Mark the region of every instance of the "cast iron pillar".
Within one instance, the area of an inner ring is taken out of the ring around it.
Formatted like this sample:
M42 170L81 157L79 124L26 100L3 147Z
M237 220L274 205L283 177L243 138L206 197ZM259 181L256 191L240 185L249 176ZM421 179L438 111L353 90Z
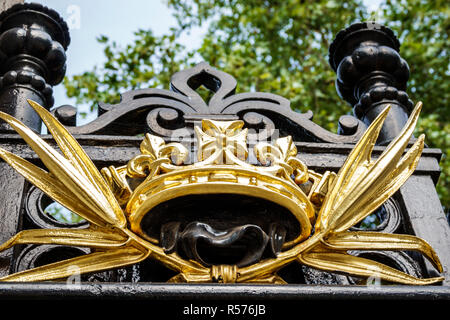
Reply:
M66 56L65 52L70 42L70 38L67 25L62 19L57 12L39 4L27 3L15 5L0 14L0 110L15 117L37 132L41 130L41 121L32 108L27 107L26 99L31 99L48 108L52 106L54 102L52 86L61 82L65 74L66 68ZM0 132L10 132L9 126L3 123L0 126Z
M391 110L380 133L377 144L385 145L396 137L406 122L409 114L413 107L413 103L409 98L406 92L406 84L409 77L409 67L407 63L399 54L400 43L391 29L373 22L363 22L354 24L338 33L329 49L329 63L337 74L336 86L338 94L345 100L352 105L355 116L367 124L371 123L387 105L391 104Z

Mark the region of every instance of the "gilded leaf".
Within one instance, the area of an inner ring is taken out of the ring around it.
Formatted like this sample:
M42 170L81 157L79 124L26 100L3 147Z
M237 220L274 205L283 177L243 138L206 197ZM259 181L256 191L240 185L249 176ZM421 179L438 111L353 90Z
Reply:
M92 211L75 197L71 192L69 192L62 182L53 175L25 160L7 151L0 148L0 157L3 159L20 174L50 197L64 206L71 211L79 215L85 219L97 225L103 225L104 221L97 218L97 216L92 214Z
M20 232L0 246L0 251L5 250L15 245L22 244L48 244L61 245L78 246L94 248L100 248L104 249L114 247L124 246L129 238L124 235L105 230L88 228L89 229L43 229L25 230Z
M260 142L254 146L254 152L257 159L262 165L266 165L271 162L279 161L282 157L282 153L279 147L271 145L271 144L264 142Z
M9 275L0 279L0 281L14 281L19 282L52 280L57 279L62 279L70 276L75 273L80 274L101 271L137 263L143 260L149 255L149 251L144 251L132 246L126 246L119 248L113 249L106 251L100 251L54 263Z
M443 281L443 277L428 278L424 279L418 278L405 273L393 268L372 260L354 256L340 252L308 252L299 255L298 259L300 263L322 270L332 272L345 273L350 275L366 277L376 277L382 280L399 283L413 285L427 285Z
M6 113L0 112L0 118L12 126L16 131L38 155L44 164L54 176L58 178L71 195L71 197L58 202L65 206L69 207L74 198L89 209L89 216L83 216L88 220L96 224L105 226L109 224L119 227L123 227L126 222L124 214L118 215L116 206L112 207L107 197L101 192L82 174L65 158L50 146L35 133L22 123ZM39 176L34 179L40 179Z
M422 135L395 167L392 171L380 176L377 183L374 183L371 190L362 196L360 201L352 205L340 218L337 226L335 227L334 232L340 232L346 230L359 222L374 211L399 189L415 170L420 158L421 153L424 145L424 136Z
M363 173L362 170L366 171L365 166L369 163L372 150L385 119L389 111L390 107L388 105L372 123L361 138L347 158L334 180L329 192L326 196L323 204L319 213L319 217L316 226L317 231L328 228L328 220L332 217L340 213L335 211L339 208L338 204L342 199L342 195L347 195L349 189L353 186L350 182L354 179L355 173Z
M107 201L110 207L114 212L114 216L108 217L114 221L113 225L123 226L127 223L124 215L111 190L95 165L79 144L62 124L47 110L32 100L28 100L29 103L41 118L63 153L72 165L81 175L87 179L90 183Z
M326 198L320 213L319 229L338 231L346 230L353 224L365 217L374 210L399 188L414 170L423 146L423 138L418 140L410 152L401 161L400 159L408 143L416 124L421 107L420 102L416 107L404 128L397 138L390 144L376 161L371 161L371 153L380 129L387 114L388 108L383 111L371 125L353 150L337 175L332 190Z
M440 272L442 272L442 266L435 252L429 244L424 240L415 236L399 234L392 234L377 232L369 232L360 231L356 232L346 232L334 233L325 239L324 240L324 244L329 247L338 250L399 250L418 251L427 257Z

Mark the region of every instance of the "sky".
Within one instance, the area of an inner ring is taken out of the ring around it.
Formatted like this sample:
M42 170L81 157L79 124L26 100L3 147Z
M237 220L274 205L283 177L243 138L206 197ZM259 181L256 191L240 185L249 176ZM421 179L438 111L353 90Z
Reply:
M176 21L164 0L35 0L26 2L37 2L57 11L69 26L71 42L66 52L67 60L67 66L66 77L90 70L96 65L101 65L105 60L102 44L98 43L96 39L101 35L105 35L112 41L116 41L118 45L124 46L130 42L134 32L140 29L151 29L157 36L168 32L170 28L176 26ZM55 107L66 104L77 106L79 111L88 113L88 118L77 117L77 126L86 123L95 118L95 113L90 115L88 105L76 105L75 99L66 97L64 85L60 84L54 87ZM189 35L185 35L179 40L188 47L199 47L202 34L206 31L206 27L194 29Z
M66 76L80 74L91 69L96 65L102 65L105 59L103 52L103 46L95 40L101 35L105 35L112 41L124 46L130 42L134 31L141 29L151 29L157 36L168 32L171 27L176 26L176 21L164 0L35 0L31 1L25 0L25 2L37 2L57 11L68 24L71 38L71 42L66 53L67 57L67 67ZM77 126L86 123L95 119L95 113L89 113L89 105L76 105L75 99L66 97L64 85L60 84L54 87L55 107L66 104L77 106L80 113L87 112L88 118L77 117ZM206 31L207 25L194 29L189 34L185 34L180 40L188 48L199 47L202 36ZM368 9L376 10L382 0L363 0Z

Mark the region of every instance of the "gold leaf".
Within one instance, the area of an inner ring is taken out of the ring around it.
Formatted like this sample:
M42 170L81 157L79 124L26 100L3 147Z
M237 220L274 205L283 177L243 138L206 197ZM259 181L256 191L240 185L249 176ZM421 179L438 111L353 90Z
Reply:
M178 143L170 143L165 145L160 149L159 153L159 157L162 157L169 158L177 165L181 165L186 159L189 154L189 151L182 144Z
M91 210L90 219L86 217L89 220L99 225L106 225L108 224L119 227L123 227L126 223L126 219L117 203L112 207L108 197L98 191L98 189L65 158L50 146L36 134L22 123L6 113L0 112L0 118L4 120L14 128L37 154L45 165L55 177L57 177L72 196ZM66 199L60 202L63 206L69 207L66 203L72 201L72 199ZM120 209L120 216L118 213ZM39 177L34 178L39 179Z
M330 191L326 196L323 203L316 226L317 231L328 228L328 220L332 217L340 214L335 210L339 208L338 203L348 195L348 191L352 185L350 183L353 177L358 170L370 161L370 156L384 121L389 111L390 107L388 105L372 123L361 138L347 158L334 180Z
M423 141L419 140L414 147L412 152L405 157L406 161L399 161L402 155L416 124L421 107L421 103L418 103L407 123L397 138L390 144L376 161L371 161L371 153L380 129L387 114L387 107L368 129L349 156L337 176L331 192L327 196L320 212L319 226L327 230L342 231L348 228L374 210L397 190L392 187L399 187L413 171L415 166L410 164L417 164ZM356 209L365 208L355 216ZM386 186L390 186L389 190Z
M187 273L180 273L171 278L166 282L170 283L210 283L211 281L211 277L209 273L196 273L191 272Z
M119 226L123 226L127 223L124 215L111 190L97 168L79 144L62 124L49 112L44 108L32 100L27 100L28 102L39 115L50 132L63 153L76 170L87 179L94 188L105 197L108 202L110 207L114 212L115 216L111 217L114 222L113 224Z
M105 225L104 221L92 213L92 211L70 193L61 181L59 180L53 175L25 160L5 150L0 148L0 157L3 159L20 174L54 200L61 204L71 211L79 215L85 219L97 225Z
M378 262L340 252L309 252L299 255L298 258L299 262L306 265L323 270L331 272L345 273L350 275L366 277L376 277L386 281L412 285L427 285L443 281L444 277L427 278L425 279L417 278L393 268L382 264Z
M390 172L387 172L381 175L376 182L372 184L372 189L361 196L359 202L353 203L344 214L343 213L339 220L334 227L334 232L339 232L344 231L356 224L375 210L399 189L415 170L420 158L421 153L424 145L424 136L422 135L410 149L406 154ZM346 204L342 203L343 207Z
M127 246L111 250L96 252L54 263L9 275L0 279L0 281L14 281L19 282L52 280L57 279L62 279L73 275L75 272L79 274L101 271L137 263L143 260L149 255L150 251L144 251L132 246Z
M266 275L255 278L246 281L244 282L249 283L272 284L283 285L288 284L285 280L278 275L276 274L270 274Z
M345 230L362 219L379 206L402 185L414 170L415 166L410 164L417 164L423 148L423 137L416 142L411 151L405 156L406 162L400 159L408 143L413 131L419 115L421 104L418 104L412 114L402 131L396 139L392 141L379 158L374 162L369 164L367 172L363 173L350 187L347 192L337 204L337 208L336 212L330 220L329 224L329 228L337 232ZM365 208L359 212L354 209ZM398 188L394 189L394 185ZM386 192L379 192L382 190Z
M346 232L334 233L325 239L323 240L325 245L337 250L401 250L418 251L426 256L441 273L443 271L442 266L435 252L429 244L424 240L415 236L399 234L392 234L377 232L371 232L359 231L357 232Z
M20 232L0 246L0 251L5 250L15 245L22 244L50 244L59 245L80 246L94 248L106 248L117 247L125 245L128 239L128 237L119 233L115 233L109 230L104 230L88 228L89 229L43 229L25 230Z

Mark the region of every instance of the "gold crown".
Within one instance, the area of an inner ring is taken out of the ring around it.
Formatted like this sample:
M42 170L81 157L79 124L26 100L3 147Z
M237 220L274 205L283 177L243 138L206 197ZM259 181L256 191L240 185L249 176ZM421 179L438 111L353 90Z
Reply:
M195 127L198 149L198 161L191 165L182 165L190 152L180 143L165 144L162 138L147 134L140 147L142 154L135 157L125 166L117 168L111 167L102 169L102 173L122 204L126 204L126 210L132 230L153 243L158 243L158 239L150 236L142 230L141 223L144 216L152 214L151 210L158 205L169 200L187 195L206 194L236 194L266 199L286 208L295 218L298 223L298 235L283 244L284 248L290 247L309 237L317 213L310 197L317 200L317 189L311 193L311 185L316 186L320 185L321 176L307 169L306 165L296 157L297 150L290 136L277 139L274 145L264 142L257 143L254 148L254 153L261 165L252 165L246 162L248 157L247 140L247 129L242 129L244 121L216 121L204 119L201 128ZM146 178L132 192L127 182L128 178Z
M196 128L198 143L198 162L183 166L189 152L181 143L166 143L160 138L147 134L141 145L141 154L133 158L126 166L105 168L99 171L78 143L50 112L33 101L28 101L43 121L59 146L61 154L21 122L7 114L0 112L0 117L15 129L38 155L48 171L0 148L0 157L46 194L90 222L86 229L23 230L0 246L0 252L18 244L47 244L91 247L92 252L86 255L23 271L3 277L0 281L38 281L64 278L72 275L74 264L78 273L88 273L135 264L147 258L155 259L179 274L169 280L175 282L242 282L285 283L277 274L279 270L293 261L326 271L341 272L360 277L377 277L383 280L402 283L423 285L442 281L444 277L418 278L378 262L349 254L348 250L413 250L425 255L441 273L442 267L433 249L423 240L412 235L354 231L347 230L369 215L398 190L416 168L424 143L423 135L404 153L414 129L421 107L419 102L402 131L376 160L371 159L371 153L389 109L385 109L372 123L358 142L337 174L327 172L322 175L309 170L296 156L297 151L290 137L280 138L273 144L257 143L253 151L260 165L248 164L247 133L242 121L221 121L203 120L202 129ZM208 266L164 249L157 240L144 232L141 224L144 217L151 216L158 205L183 196L183 195L221 193L263 198L286 208L300 225L299 230L276 256L254 259L248 265L220 264Z

